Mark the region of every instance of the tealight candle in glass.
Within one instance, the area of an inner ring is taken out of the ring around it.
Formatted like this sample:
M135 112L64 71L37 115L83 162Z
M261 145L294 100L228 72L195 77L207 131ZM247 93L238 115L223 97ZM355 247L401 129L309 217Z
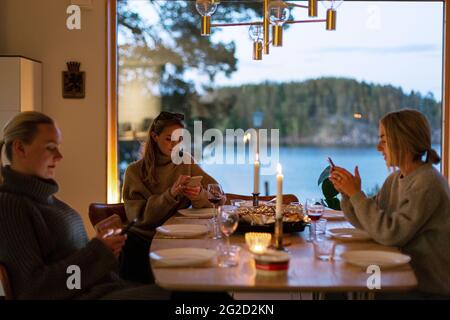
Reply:
M263 233L249 232L251 233L246 233L245 236L246 243L251 252L255 254L261 254L265 253L267 249L270 244L272 237L273 236L269 233Z

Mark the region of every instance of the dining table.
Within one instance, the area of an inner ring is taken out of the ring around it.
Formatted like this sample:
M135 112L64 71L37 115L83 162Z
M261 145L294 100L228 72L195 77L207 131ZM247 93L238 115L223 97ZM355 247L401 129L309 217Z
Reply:
M374 288L368 284L372 275L368 270L345 262L340 256L345 252L356 250L372 250L394 252L400 253L398 248L385 246L377 243L372 240L358 241L344 241L336 240L335 252L332 261L323 261L315 258L313 245L308 239L308 231L299 232L284 234L283 242L290 257L289 267L286 273L273 275L261 274L256 268L253 254L249 250L245 242L244 234L236 232L230 236L230 243L241 248L237 267L220 268L214 260L205 265L193 267L162 267L152 260L151 264L156 284L165 289L177 291L226 292L232 293L243 292L304 292L311 293L312 299L322 299L326 293L345 293L349 299L373 299L377 292L405 292L417 288L417 279L413 270L409 263L393 268L380 268L380 285ZM152 242L149 252L158 252L158 250L176 248L203 248L217 250L218 246L226 240L223 239L215 240L208 234L195 238L183 238L179 239L169 238L157 232ZM209 225L211 220L189 218L177 214L166 221L164 225L179 224L200 224ZM329 220L327 224L328 229L339 228L352 228L351 224L345 220L335 221Z

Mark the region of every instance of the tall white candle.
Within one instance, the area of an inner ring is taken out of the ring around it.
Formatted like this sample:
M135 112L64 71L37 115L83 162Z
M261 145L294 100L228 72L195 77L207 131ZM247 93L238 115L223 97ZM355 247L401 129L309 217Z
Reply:
M255 156L254 169L254 189L253 193L257 194L258 192L259 194L259 183L260 167L259 156L257 152Z
M282 168L281 164L278 164L277 171L277 177L276 175L277 182L277 186L276 205L276 218L281 218L283 209L282 210L283 198L283 179Z

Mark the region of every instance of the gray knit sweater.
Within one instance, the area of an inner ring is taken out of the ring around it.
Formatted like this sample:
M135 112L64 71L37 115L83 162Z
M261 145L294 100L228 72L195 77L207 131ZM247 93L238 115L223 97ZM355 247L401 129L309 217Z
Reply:
M388 177L378 195L373 198L369 198L362 192L356 194L349 198L344 196L341 202L342 207L348 220L355 226L366 230L375 241L388 246L397 246L405 253L411 256L411 264L417 276L420 291L438 294L450 295L450 192L448 182L431 164L425 164L404 178L399 171L395 172Z
M11 279L14 297L18 299L92 299L100 297L114 290L124 288L125 282L121 281L113 272L117 267L117 260L111 251L98 239L88 240L81 218L73 209L53 196L58 190L58 185L52 180L44 180L31 176L24 176L5 166L2 170L4 181L0 188L0 261L6 266ZM69 290L66 283L69 276L66 269L71 265L78 265L81 270L81 290Z

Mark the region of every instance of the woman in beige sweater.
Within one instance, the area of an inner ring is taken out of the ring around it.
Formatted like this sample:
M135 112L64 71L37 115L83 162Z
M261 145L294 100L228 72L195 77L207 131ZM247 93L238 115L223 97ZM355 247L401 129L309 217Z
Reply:
M167 112L161 112L159 116L154 120L149 130L143 158L129 166L125 173L123 192L123 197L127 216L130 221L138 217L138 222L129 234L122 255L121 276L129 280L145 282L151 281L149 274L148 252L151 240L154 235L156 227L161 225L179 209L191 207L197 208L212 207L207 196L207 184L218 183L199 167L187 153L183 154L183 159L189 158L189 163L176 164L172 160L172 153L178 152L177 146L182 140L173 141L172 136L176 130L184 129L184 115ZM188 183L193 176L202 176L201 186L195 187L187 187Z
M379 143L377 148L383 155L388 167L394 168L394 172L387 178L380 191L374 198L367 197L361 190L361 180L357 166L353 175L345 169L337 167L332 170L331 180L336 188L343 196L341 204L347 218L354 226L366 230L374 240L384 245L397 246L412 258L411 263L418 279L418 292L402 298L425 298L450 297L450 194L448 182L431 164L439 163L440 159L435 150L431 148L430 128L426 118L418 111L405 109L387 114L379 123Z

